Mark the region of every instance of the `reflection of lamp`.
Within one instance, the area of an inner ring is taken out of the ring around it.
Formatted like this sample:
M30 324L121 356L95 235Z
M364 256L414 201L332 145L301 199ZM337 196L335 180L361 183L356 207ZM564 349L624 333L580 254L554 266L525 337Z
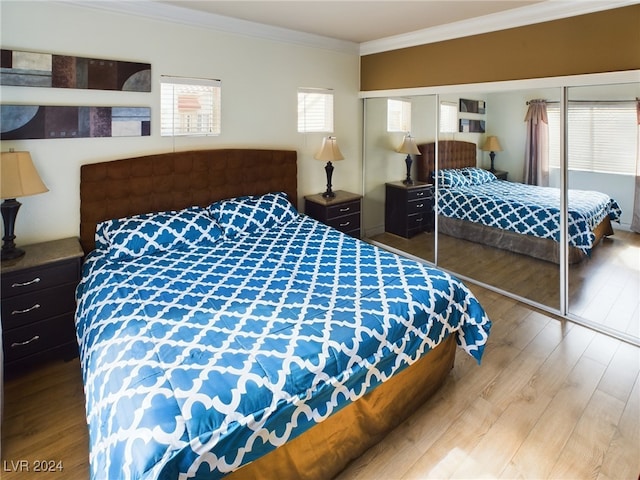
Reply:
M420 152L415 142L415 139L408 132L403 139L401 146L397 150L397 152L407 154L407 156L405 160L406 164L407 172L406 179L402 182L406 185L413 185L413 181L411 178L411 170L412 160L411 155L420 155Z
M326 198L331 198L335 197L335 193L331 190L331 179L334 168L331 162L344 159L344 158L338 147L336 137L330 136L323 139L321 150L314 156L315 159L323 161L327 161L325 168L327 179L327 190L321 195Z
M496 151L502 151L500 144L496 136L488 136L482 148L483 151L490 151L491 166L490 170L492 173L495 172L494 164L495 154Z
M5 199L0 207L3 219L5 233L1 253L1 260L13 259L24 255L25 251L15 247L14 238L15 240L14 229L17 213L21 205L15 198L19 197L33 195L49 191L40 178L34 166L29 152L16 152L12 151L1 153L0 164L0 198Z

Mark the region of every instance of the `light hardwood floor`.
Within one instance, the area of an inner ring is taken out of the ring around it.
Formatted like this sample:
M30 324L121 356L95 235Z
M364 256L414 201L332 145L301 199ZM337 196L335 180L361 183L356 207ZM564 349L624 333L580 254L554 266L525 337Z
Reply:
M593 251L591 257L569 267L568 309L569 313L585 319L597 325L601 324L624 334L640 339L640 234L615 229L615 235L604 239ZM440 234L438 262L444 268L485 284L493 286L557 310L560 308L560 278L558 265L545 261ZM432 262L434 261L434 233L423 233L408 239L384 232L371 239Z
M462 351L458 351L455 366L445 384L429 401L376 446L355 461L339 476L339 480L374 479L481 478L637 479L640 472L640 349L542 312L480 287L470 285L494 323L482 364L478 365ZM2 431L2 479L55 479L88 479L88 435L84 418L84 399L78 359L70 362L53 362L19 377L5 380ZM31 466L35 460L61 460L64 470L56 473L10 472L12 461L27 460Z

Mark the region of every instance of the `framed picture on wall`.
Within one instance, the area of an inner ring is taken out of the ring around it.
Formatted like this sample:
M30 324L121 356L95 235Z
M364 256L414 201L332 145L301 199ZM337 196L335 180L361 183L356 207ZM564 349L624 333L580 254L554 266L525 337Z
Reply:
M485 133L485 120L465 119L459 119L459 132L470 133Z
M459 109L460 113L470 113L485 114L485 102L481 100L476 100L464 99L460 98L459 103Z

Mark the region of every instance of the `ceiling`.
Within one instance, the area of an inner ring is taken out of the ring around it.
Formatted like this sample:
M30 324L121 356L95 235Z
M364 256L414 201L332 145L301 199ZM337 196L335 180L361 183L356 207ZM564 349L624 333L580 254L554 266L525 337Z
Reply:
M639 3L639 0L388 0L123 0L58 0L63 2L185 24L232 33L356 53L363 55L554 20Z
M250 1L196 1L180 0L160 2L183 8L225 16L317 35L357 43L366 42L475 18L541 3L544 0L502 0L492 1L478 0L366 1L362 0L340 1L270 1L266 0Z

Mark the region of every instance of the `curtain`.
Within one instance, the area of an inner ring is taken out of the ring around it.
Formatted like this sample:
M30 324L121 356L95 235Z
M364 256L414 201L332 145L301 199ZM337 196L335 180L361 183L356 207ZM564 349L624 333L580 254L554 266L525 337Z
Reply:
M639 131L638 134L638 142L636 156L636 165L635 188L633 211L633 216L631 224L631 230L640 234L640 99L636 99L637 122Z
M549 186L549 160L548 124L546 100L530 100L528 109L525 120L527 126L524 177L524 183L528 184L545 186Z

